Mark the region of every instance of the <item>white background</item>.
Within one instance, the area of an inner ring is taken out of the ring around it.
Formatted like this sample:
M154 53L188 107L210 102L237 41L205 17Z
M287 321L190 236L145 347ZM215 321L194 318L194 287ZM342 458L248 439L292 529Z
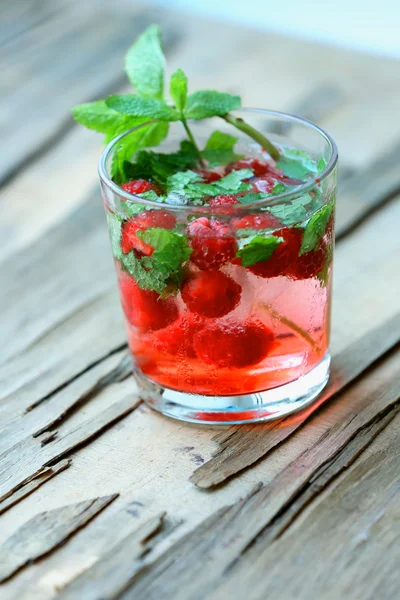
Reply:
M224 0L153 0L153 4L187 11L221 19L251 25L264 30L268 30L343 46L363 51L381 54L391 57L400 58L400 0Z

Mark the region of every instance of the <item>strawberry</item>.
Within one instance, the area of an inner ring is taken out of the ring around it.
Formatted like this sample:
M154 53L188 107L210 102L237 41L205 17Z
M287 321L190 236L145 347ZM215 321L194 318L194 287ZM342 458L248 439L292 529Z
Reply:
M154 291L144 290L140 289L134 279L124 274L119 279L119 286L122 306L127 319L129 323L137 327L139 331L144 333L149 331L161 329L165 327L177 319L178 315L178 308L175 299L171 298L164 299L160 299L158 294Z
M209 219L205 217L201 217L191 222L188 227L189 243L193 250L190 260L202 270L217 269L235 256L237 247L236 242L233 236L229 225L216 219Z
M152 334L152 342L155 348L161 352L175 356L178 358L196 358L196 353L193 344L194 337L201 329L203 325L203 320L196 315L186 314L181 316L173 323L167 327Z
M233 323L229 326L225 325L213 325L205 328L195 336L194 347L199 358L206 363L219 368L242 368L257 364L269 354L274 346L275 337L272 331L259 322L247 321L243 323Z
M150 228L160 227L166 229L171 229L175 226L176 220L172 214L162 210L152 210L142 212L122 225L121 236L121 249L124 254L134 250L143 255L150 256L153 252L153 248L142 240L135 234L139 231L143 231Z
M190 311L199 315L210 318L219 318L229 313L239 304L241 295L241 286L237 283L229 276L219 271L204 272L196 273L185 282L181 290L182 299Z
M143 193L152 190L156 192L157 194L161 194L161 188L156 184L143 179L138 179L136 180L131 180L128 182L121 185L122 189L133 195Z

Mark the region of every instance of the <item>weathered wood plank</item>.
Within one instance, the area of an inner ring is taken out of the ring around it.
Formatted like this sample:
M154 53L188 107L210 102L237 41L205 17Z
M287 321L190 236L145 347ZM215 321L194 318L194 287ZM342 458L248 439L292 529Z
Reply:
M70 505L47 512L41 513L23 525L9 538L0 547L0 583L9 578L24 566L44 556L66 540L74 533L94 517L119 495L118 494L97 498L76 504Z
M217 434L214 439L218 444L218 448L213 458L195 470L190 479L197 487L206 488L216 486L263 457L276 446L281 443L300 427L322 405L328 400L333 398L372 364L400 341L400 312L395 318L391 319L378 329L362 337L333 358L333 365L330 379L326 387L315 403L309 408L302 411L296 415L268 423L264 425L251 425L232 428Z
M268 484L241 501L236 503L219 515L213 515L192 532L182 538L150 567L144 568L124 596L124 600L145 598L149 600L159 597L162 589L164 596L176 599L198 599L200 590L203 597L208 597L208 593L217 586L220 579L242 557L268 525L284 510L290 510L290 505L321 470L324 465L329 465L358 434L364 438L362 444L353 444L353 455L347 454L346 465L355 460L360 451L360 446L365 445L367 436L371 441L376 435L376 430L372 425L382 418L386 421L387 416L392 410L392 419L398 411L398 403L400 396L398 373L400 362L400 353L396 352L340 397L336 402L341 407L326 407L322 412L326 415L326 411L335 419L322 433L319 439L313 446L301 453ZM323 414L314 418L323 420ZM333 469L331 476L337 475ZM207 569L204 561L207 556ZM265 569L261 572L265 578ZM324 485L329 482L325 478Z
M105 600L115 599L127 588L139 569L143 564L143 557L149 549L147 544L151 537L162 527L165 512L147 521L136 530L130 534L109 550L104 557L66 586L57 596L57 600L75 600L80 597L89 600L97 600L101 598Z
M102 2L78 3L74 2L64 10L51 12L46 19L25 33L22 40L18 38L9 41L6 52L0 59L0 68L4 75L1 88L1 119L0 123L7 148L0 170L0 184L10 179L28 162L37 159L41 153L48 151L73 124L69 109L76 103L107 95L118 88L125 79L122 69L124 53L138 33L154 19L154 15L144 8L136 5L127 7L127 18L121 18L120 14ZM29 116L24 108L28 97L30 107ZM19 91L22 84L24 88L24 94ZM24 138L24 144L19 143Z
M365 168L348 177L339 189L339 196L337 205L336 224L336 237L339 239L347 234L353 228L381 206L400 193L400 175L398 167L400 159L400 144L396 143L393 147L389 148L385 153Z
M132 363L130 357L125 349L110 356L74 379L71 383L45 400L33 404L18 413L14 408L14 419L3 428L0 440L0 454L28 436L37 436L53 427L65 418L75 408L82 405L105 387L111 383L121 381L132 373Z
M39 473L37 477L33 479L25 485L19 488L12 494L0 502L0 515L37 489L47 481L69 467L71 463L71 459L66 459L57 463L52 467L45 468Z
M387 600L398 598L400 549L399 545L400 493L398 482L398 463L400 455L400 438L398 434L400 419L398 415L345 475L324 494L318 496L296 527L288 531L274 543L263 546L262 540L249 551L222 580L216 591L205 597L214 599L230 597L232 593L240 596L245 593L250 599L263 598L271 594L278 599L321 597L331 599L342 598L346 600L357 598L368 600L378 597Z
M18 443L0 456L0 500L6 498L23 484L28 482L42 472L44 468L53 464L77 447L83 444L103 431L112 424L119 420L137 408L141 401L135 396L130 396L119 400L97 415L57 438L57 431L51 435L47 434L37 438L29 436Z

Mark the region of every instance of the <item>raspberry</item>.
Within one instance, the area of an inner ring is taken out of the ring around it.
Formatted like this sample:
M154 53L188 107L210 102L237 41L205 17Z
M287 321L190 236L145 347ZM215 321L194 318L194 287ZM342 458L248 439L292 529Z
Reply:
M160 194L161 190L157 184L147 181L143 179L138 179L136 180L131 180L128 182L121 185L122 189L133 195L143 193L148 191L153 190L158 194Z
M194 337L201 329L203 325L203 321L197 315L182 315L179 319L167 327L158 331L153 334L153 344L156 349L164 353L179 357L196 358L196 353L193 344Z
M239 218L232 220L232 226L236 229L245 229L247 228L255 230L266 229L273 229L281 225L280 220L276 217L269 213L264 213L262 214L252 214Z
M225 194L227 195L219 195L214 197L209 201L209 205L213 207L231 206L239 203L238 199L234 195L230 194Z
M171 229L174 227L176 220L174 216L166 211L158 210L150 210L141 213L123 224L121 232L121 246L122 252L126 254L132 250L139 252L142 255L150 256L153 252L153 248L142 240L135 234L139 231L143 231L149 228L153 228L158 227L166 229Z
M213 325L204 329L195 336L194 347L197 353L198 357L206 363L221 368L239 368L246 367L257 364L265 358L270 352L274 345L274 335L272 331L259 322L246 322L239 324L232 324L231 326Z
M292 264L296 261L301 245L301 232L299 229L285 228L272 233L278 237L283 237L284 241L275 249L272 255L268 260L261 262L249 267L250 271L259 277L268 278L292 274L289 270Z
M315 277L323 268L327 257L327 248L325 240L321 240L320 246L316 249L296 257L289 266L288 273L290 275L295 279L299 280L303 280Z
M182 298L190 311L199 315L210 318L220 318L232 311L238 305L241 295L241 286L227 275L218 271L212 271L210 272L198 272L185 282L181 290Z
M256 177L261 177L266 174L271 172L271 167L268 163L255 159L249 158L245 158L232 163L227 167L226 172L229 173L234 170L236 170L248 168L253 170Z
M143 333L153 330L157 330L165 327L177 319L178 315L178 308L176 302L173 298L161 299L155 291L144 290L140 289L136 282L131 278L126 275L122 275L119 280L119 285L121 301L127 320L136 327Z
M236 241L232 235L230 227L227 224L216 219L209 219L205 217L201 217L191 222L188 227L188 230L190 238L189 243L193 250L190 260L202 270L217 269L235 256L237 248Z

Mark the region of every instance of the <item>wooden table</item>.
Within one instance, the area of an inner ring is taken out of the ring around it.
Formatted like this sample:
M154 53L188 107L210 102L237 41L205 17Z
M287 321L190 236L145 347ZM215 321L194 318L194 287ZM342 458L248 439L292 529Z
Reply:
M204 599L238 598L263 599L393 599L399 597L400 439L399 433L400 361L399 351L400 243L400 67L398 62L154 9L131 2L1 0L1 181L0 260L1 303L0 420L0 599ZM333 134L341 153L341 171L335 267L331 380L317 405L303 413L271 424L229 428L197 427L163 418L141 403L132 380L96 171L102 140L72 123L68 107L123 89L122 55L139 31L151 21L162 24L170 71L180 66L189 73L192 89L215 87L242 94L244 105L286 110L314 119Z

